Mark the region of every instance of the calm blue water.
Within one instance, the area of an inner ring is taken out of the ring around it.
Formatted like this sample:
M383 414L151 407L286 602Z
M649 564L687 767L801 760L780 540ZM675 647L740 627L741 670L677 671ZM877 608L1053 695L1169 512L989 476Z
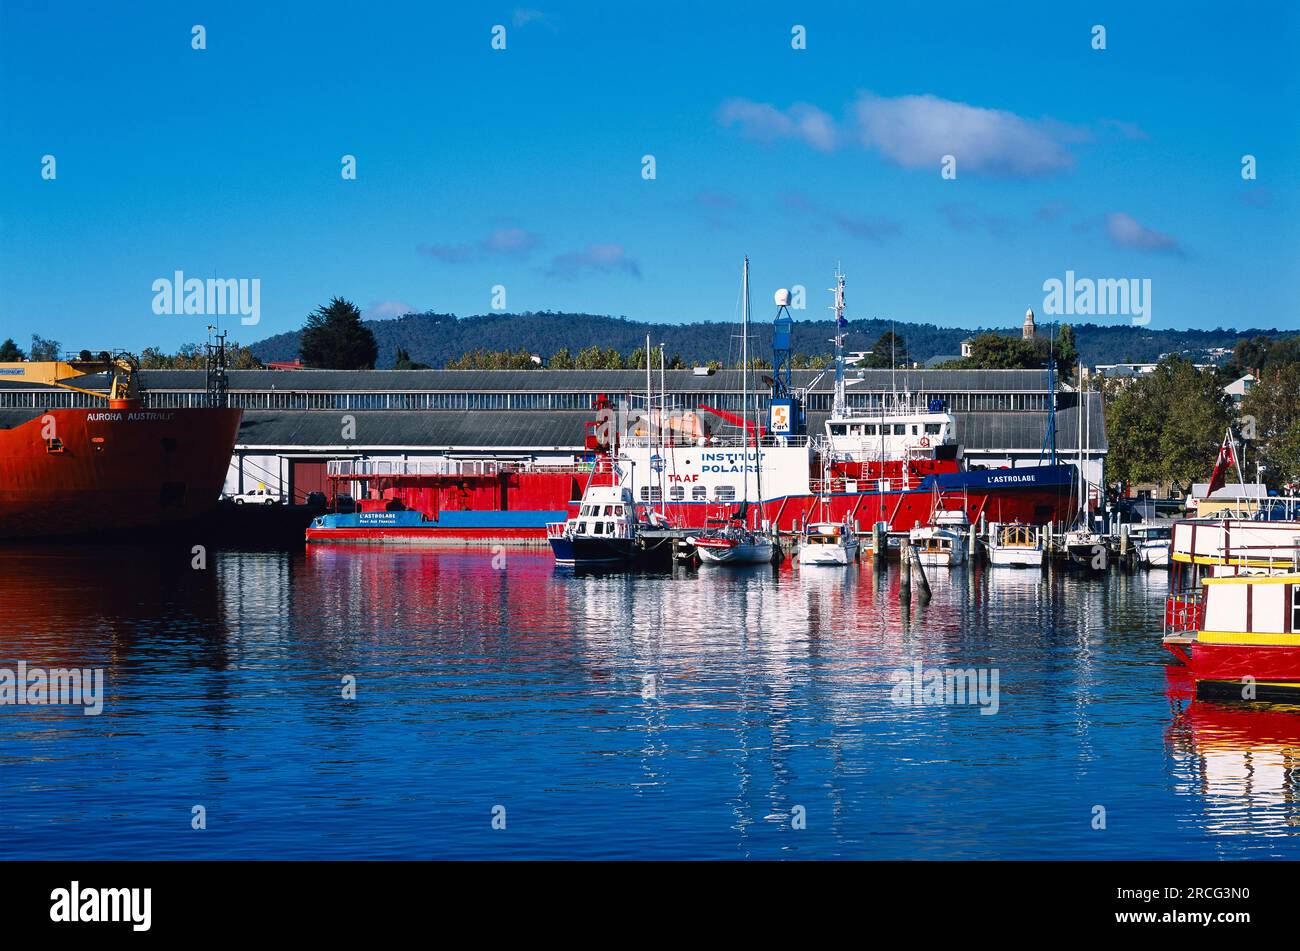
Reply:
M206 572L189 568L189 553L107 547L0 550L0 665L106 667L106 710L95 718L68 707L0 707L0 854L12 858L670 858L1300 858L1300 712L1189 703L1168 680L1159 641L1164 574L1093 580L986 569L932 570L934 600L902 613L895 570L880 578L870 569L707 569L670 576L558 574L548 554L511 552L498 570L489 551L215 553ZM901 706L891 698L891 673L923 666L998 669L999 712L983 716L978 705ZM341 699L342 677L356 677L356 700ZM206 808L207 829L190 828L194 805ZM1105 808L1105 829L1093 829L1095 806ZM499 805L507 828L490 826Z

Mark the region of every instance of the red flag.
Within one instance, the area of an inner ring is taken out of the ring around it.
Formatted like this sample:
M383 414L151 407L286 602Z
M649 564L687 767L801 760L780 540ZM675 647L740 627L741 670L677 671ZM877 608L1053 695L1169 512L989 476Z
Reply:
M1210 480L1207 495L1211 495L1218 489L1225 485L1228 468L1234 464L1234 451L1230 429L1225 435L1225 439L1221 446Z

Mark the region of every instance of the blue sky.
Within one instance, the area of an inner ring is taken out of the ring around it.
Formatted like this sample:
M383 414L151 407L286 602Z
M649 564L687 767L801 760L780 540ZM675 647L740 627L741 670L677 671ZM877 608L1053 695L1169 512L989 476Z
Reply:
M847 271L849 315L965 326L1018 324L1027 305L1041 313L1044 280L1066 276L1150 279L1152 327L1300 327L1297 203L1300 17L1283 3L1228 7L1197 3L851 4L354 4L68 4L0 1L0 336L50 335L70 348L174 346L202 338L210 317L154 314L152 282L181 269L187 277L260 279L260 324L222 320L244 342L298 327L311 309L334 295L349 297L374 317L427 308L464 315L490 311L493 285L505 286L507 310L573 310L668 322L735 318L740 256L751 256L756 318L766 319L776 286L806 285L809 316L824 316L835 262ZM356 156L357 180L340 177L343 155ZM1242 180L1244 154L1257 157L1257 180ZM206 27L206 50L191 49L192 25ZM793 25L806 26L807 49L791 49ZM940 175L941 155L956 156L956 179ZM491 49L493 25L506 27L506 50ZM55 156L57 178L42 179L42 156ZM1095 24L1106 27L1106 50L1091 48ZM655 179L641 177L645 154L655 156Z

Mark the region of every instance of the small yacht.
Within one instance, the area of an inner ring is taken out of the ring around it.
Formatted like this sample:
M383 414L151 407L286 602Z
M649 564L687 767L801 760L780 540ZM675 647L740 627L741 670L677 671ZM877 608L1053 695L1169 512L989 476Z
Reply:
M922 565L931 566L949 566L962 563L966 554L962 535L952 529L935 526L913 528L909 534L909 543L915 547Z
M861 546L859 540L848 523L817 522L809 524L800 541L798 559L800 566L814 566L823 565L838 566L847 565L859 559Z
M1063 537L1063 542L1070 564L1092 570L1102 570L1107 566L1109 554L1102 536L1088 527L1079 527L1066 532Z
M1037 528L1023 523L994 524L990 534L991 538L988 548L990 566L1011 567L1041 568L1044 561L1044 548Z
M697 536L689 536L686 541L693 546L703 563L718 564L761 564L772 563L774 556L774 545L767 536L749 529L739 522L712 528Z
M624 564L635 560L638 548L638 520L631 490L625 486L588 486L582 498L578 515L562 523L552 523L547 526L548 540L558 564L574 566Z

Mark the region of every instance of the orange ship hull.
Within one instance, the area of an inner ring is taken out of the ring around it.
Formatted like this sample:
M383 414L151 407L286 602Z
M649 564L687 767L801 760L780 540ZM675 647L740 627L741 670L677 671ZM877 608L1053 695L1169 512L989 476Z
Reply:
M148 409L124 402L103 408L35 410L30 420L0 430L0 538L26 538L89 534L162 526L188 521L210 510L218 501L230 463L243 410L222 408Z

